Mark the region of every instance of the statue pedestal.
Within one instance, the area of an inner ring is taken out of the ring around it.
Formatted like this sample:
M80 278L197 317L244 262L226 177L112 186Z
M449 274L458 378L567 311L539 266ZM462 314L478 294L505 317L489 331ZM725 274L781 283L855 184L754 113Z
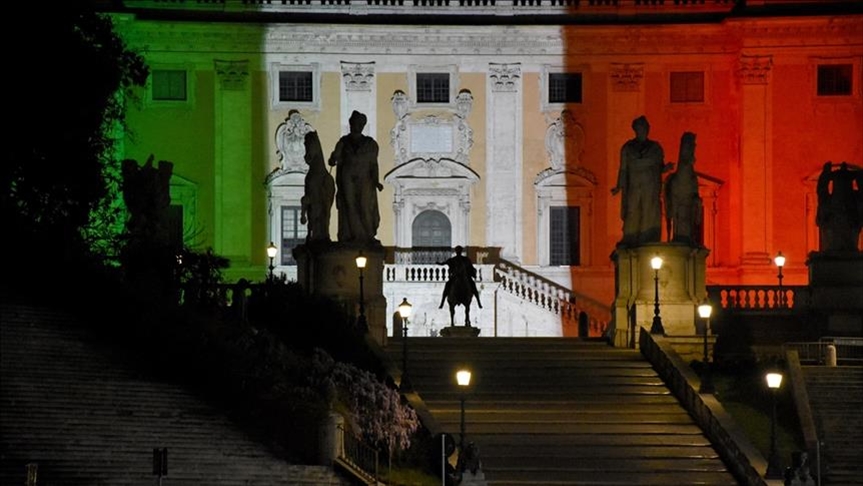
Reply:
M443 337L478 337L480 333L480 328L471 326L472 327L462 326L449 326L441 329L439 334Z
M809 255L808 261L811 296L811 305L813 310L825 316L826 320L825 334L852 335L863 336L863 252L814 252Z
M609 337L615 346L630 347L637 343L639 326L648 330L652 327L656 297L655 272L651 267L650 259L658 255L664 260L658 272L658 288L659 312L665 333L669 336L693 335L697 333L696 326L697 306L706 296L706 259L709 252L706 248L694 248L687 245L674 243L657 243L633 248L618 248L610 255L615 265L615 297L612 322Z
M368 260L363 273L363 288L362 297L367 325L371 337L382 346L386 344L386 300L383 294L383 271L385 250L379 243L374 245L364 245L335 242L315 242L296 247L293 253L297 263L297 281L309 294L328 297L344 308L347 314L359 319L360 295L360 271L356 265L356 258L361 251Z

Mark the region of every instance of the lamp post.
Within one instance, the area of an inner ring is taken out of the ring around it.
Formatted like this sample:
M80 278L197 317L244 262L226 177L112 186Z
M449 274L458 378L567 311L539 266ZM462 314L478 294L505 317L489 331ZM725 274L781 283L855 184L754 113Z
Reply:
M779 286L777 302L778 307L784 307L784 297L782 288L783 272L783 268L786 262L786 258L783 256L780 250L775 257L774 262L778 268L778 284Z
M355 260L359 273L359 315L357 323L358 327L361 331L366 331L368 327L365 314L364 293L364 278L363 271L367 263L367 259L363 254L361 250Z
M776 372L768 372L766 376L767 385L771 392L772 396L771 434L770 450L768 460L768 464L765 476L766 479L783 479L783 473L779 464L779 459L777 454L776 435L777 407L777 392L781 385L783 378L783 374Z
M461 407L460 424L460 434L459 453L463 454L465 450L465 409L466 393L471 380L471 371L467 369L459 369L456 374L456 379L461 391L460 398Z
M274 260L278 252L278 249L275 244L271 241L269 245L266 250L269 258L269 266L268 278L271 282L273 280Z
M705 369L700 383L699 393L713 394L715 390L712 378L712 373L710 359L708 351L708 334L710 326L710 319L712 312L712 307L709 300L705 296L705 300L698 307L698 312L700 317L705 320L703 336L703 362Z
M404 389L407 384L407 349L408 327L408 319L410 316L412 307L405 297L402 302L397 308L402 320L402 340L403 344L402 351L402 373L400 387Z
M659 295L659 280L658 276L659 270L662 267L663 261L660 256L657 255L652 258L650 262L654 272L655 295L654 316L650 332L652 334L658 334L665 335L665 333L660 314Z

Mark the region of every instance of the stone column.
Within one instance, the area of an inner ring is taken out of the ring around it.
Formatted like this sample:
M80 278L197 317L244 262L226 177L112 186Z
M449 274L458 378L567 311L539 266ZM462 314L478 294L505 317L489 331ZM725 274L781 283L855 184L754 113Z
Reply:
M521 65L490 63L487 84L488 99L487 103L486 164L486 245L502 247L501 256L516 262L522 261L522 164L522 141L523 137L522 114Z
M232 61L214 60L214 68L217 80L214 99L215 217L215 252L230 259L233 267L250 266L252 253L252 182L251 92L248 88L248 60Z
M773 59L769 56L741 56L739 74L742 87L742 109L741 132L747 135L741 138L741 187L746 187L741 192L741 202L742 262L743 266L754 265L770 265L771 261L769 244L771 231L769 217L772 213L771 203L772 155L769 141L772 137L772 129L769 75Z
M340 103L341 107L342 135L349 133L349 117L354 110L366 115L367 123L364 129L364 134L378 140L376 117L376 103L375 62L361 63L341 62L342 86Z

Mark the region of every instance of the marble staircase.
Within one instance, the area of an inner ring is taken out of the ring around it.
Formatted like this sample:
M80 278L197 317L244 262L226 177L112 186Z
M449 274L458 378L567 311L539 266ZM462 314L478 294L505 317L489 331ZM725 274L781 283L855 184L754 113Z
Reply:
M153 484L157 477L152 474L154 448L168 448L168 473L164 484L198 486L268 486L281 485L342 486L349 484L330 467L289 464L232 422L225 413L183 386L156 379L131 370L116 352L76 326L68 316L34 307L15 306L3 303L0 308L0 420L2 431L0 442L0 484L25 484L25 468L28 463L38 463L38 485L107 485L116 486Z
M489 486L546 485L738 485L708 440L638 351L609 347L604 342L562 338L437 338L408 338L407 378L422 415L434 432L447 432L459 439L462 397L465 401L466 440L479 446L483 471ZM465 365L473 371L472 384L463 396L455 382L455 371ZM386 348L392 363L402 363L402 340L393 337Z

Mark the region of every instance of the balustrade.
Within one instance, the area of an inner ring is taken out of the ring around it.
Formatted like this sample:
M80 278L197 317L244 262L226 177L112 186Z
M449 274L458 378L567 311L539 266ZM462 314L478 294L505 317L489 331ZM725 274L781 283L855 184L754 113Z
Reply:
M723 310L744 311L786 311L806 306L805 298L808 294L808 287L804 286L755 285L732 285L730 286L708 286L707 290L711 301Z

